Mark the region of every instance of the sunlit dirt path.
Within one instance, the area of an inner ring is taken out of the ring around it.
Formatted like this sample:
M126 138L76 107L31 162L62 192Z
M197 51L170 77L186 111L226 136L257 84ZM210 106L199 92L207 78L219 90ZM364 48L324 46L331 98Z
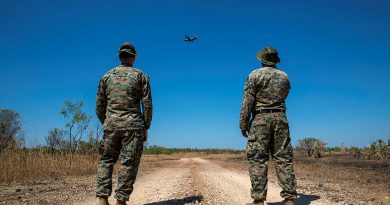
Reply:
M194 204L223 205L237 205L244 204L251 201L250 194L250 182L248 173L244 172L239 172L224 168L208 160L197 158L184 158L173 162L168 166L147 175L140 177L135 184L134 192L131 196L130 201L126 204L137 205L167 205L171 204L175 205ZM270 182L268 189L267 204L272 205L283 205L283 199L279 196L280 189L277 184ZM303 205L311 204L316 205L331 205L335 203L324 201L318 196L311 195L299 195L296 204ZM92 205L97 204L96 198L92 198L86 201L75 204L81 204ZM110 204L115 204L115 198L109 197Z

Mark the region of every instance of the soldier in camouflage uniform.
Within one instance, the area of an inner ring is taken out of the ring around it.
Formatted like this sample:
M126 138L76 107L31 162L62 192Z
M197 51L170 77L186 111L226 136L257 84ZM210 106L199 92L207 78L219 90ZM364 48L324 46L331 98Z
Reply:
M147 137L147 132L150 126L152 118L152 99L149 78L145 73L133 67L137 53L133 45L126 43L119 48L119 57L122 64L107 72L100 81L97 92L96 109L97 116L103 125L104 133L100 148L100 157L97 181L97 190L96 195L99 199L99 205L108 205L108 198L111 194L112 190L112 180L113 166L120 157L121 165L118 175L117 186L115 197L118 205L126 204L133 189L133 185L135 181L143 149L143 144Z
M279 184L282 188L281 196L285 199L285 204L293 204L297 194L296 189L296 181L292 163L293 155L289 130L289 126L285 112L286 112L285 98L287 98L290 88L290 83L287 74L277 69L276 64L280 62L277 50L271 47L266 47L258 52L256 56L262 64L262 68L253 71L246 80L240 117L240 128L243 136L248 137L247 150L247 155L249 162L249 170L252 187L251 192L251 197L255 200L251 204L263 204L266 199L268 182L267 177L269 154L270 152L275 162L276 171Z

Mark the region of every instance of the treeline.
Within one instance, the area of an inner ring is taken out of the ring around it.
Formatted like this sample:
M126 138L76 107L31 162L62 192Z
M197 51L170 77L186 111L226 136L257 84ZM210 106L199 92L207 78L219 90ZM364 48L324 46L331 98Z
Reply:
M189 148L168 148L160 146L154 145L150 146L146 145L145 147L144 154L155 155L163 154L168 155L174 154L189 153L196 153L215 154L240 154L245 152L245 150L224 149L211 149L205 148L207 149Z
M46 145L42 146L37 146L42 152L54 154L69 154L71 160L74 153L81 154L98 153L99 145L103 132L101 124L98 122L95 126L91 126L91 122L92 116L89 116L83 109L83 102L81 101L74 103L70 101L65 101L64 105L60 111L60 114L66 121L63 128L51 128L45 138ZM331 154L336 152L349 153L358 158L362 157L376 159L390 159L390 138L386 141L379 139L362 148L356 147L347 147L343 144L336 147L326 147L327 143L320 139L309 137L300 139L295 149L298 151L305 152L309 157L320 158L325 153ZM19 113L13 110L7 109L0 109L0 154L5 151L26 147L24 133L22 127L22 121ZM245 150L223 149L209 149L187 148L168 148L154 145L149 147L146 143L145 148L145 154L166 154L187 153L191 152L195 153L218 154L234 154L243 153Z
M345 153L353 155L355 158L378 159L390 159L390 136L387 141L387 142L382 139L378 139L372 142L365 147L361 148L356 146L346 147L343 142L340 146L330 147L326 147L327 143L320 139L316 138L304 138L299 140L295 150L299 151L304 152L310 157L317 158L321 158L324 153L332 154L337 153Z

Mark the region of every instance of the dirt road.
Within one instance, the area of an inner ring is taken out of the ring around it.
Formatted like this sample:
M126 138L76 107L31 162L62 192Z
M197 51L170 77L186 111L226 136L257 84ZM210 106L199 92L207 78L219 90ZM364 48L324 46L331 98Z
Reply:
M134 191L128 204L135 205L164 205L175 204L179 205L190 204L229 205L237 205L244 204L251 201L250 194L250 182L248 174L244 172L232 171L215 164L208 160L196 158L185 158L175 161L169 166L157 171L139 178L136 183ZM279 195L280 189L275 182L270 181L267 199L267 204L272 205L281 205L282 199ZM329 205L334 203L325 201L314 195L300 195L295 202L300 205L310 204L319 205ZM93 205L98 203L94 197L84 202L76 203L79 204ZM115 200L112 196L109 200L111 204L115 204Z

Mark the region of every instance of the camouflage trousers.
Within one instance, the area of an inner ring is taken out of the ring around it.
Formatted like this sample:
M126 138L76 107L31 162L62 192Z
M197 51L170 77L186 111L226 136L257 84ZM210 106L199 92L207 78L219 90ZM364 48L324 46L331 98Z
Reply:
M144 130L129 130L125 131L104 131L104 135L99 149L100 157L97 180L97 188L96 197L107 197L111 195L112 191L112 179L113 167L120 156L121 164L117 181L117 188L115 191L115 198L124 201L128 201L133 189L133 185L135 182L139 166L140 160L143 150L144 134Z
M252 187L251 192L251 198L258 200L266 200L268 179L267 180L269 153L271 155L274 161L277 176L279 184L282 188L281 195L284 198L296 198L297 194L296 189L296 181L292 162L293 156L288 122L285 113L280 112L278 113L271 113L257 114L251 123L248 137L247 150L247 155L249 162L249 170L251 183Z

